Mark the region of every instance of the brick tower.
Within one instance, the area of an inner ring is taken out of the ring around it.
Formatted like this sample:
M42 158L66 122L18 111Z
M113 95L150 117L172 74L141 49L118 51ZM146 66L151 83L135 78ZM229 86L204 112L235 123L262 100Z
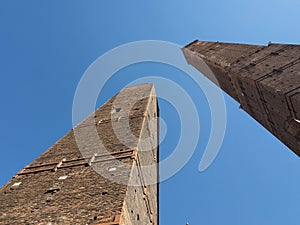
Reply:
M63 137L33 162L22 170L0 189L0 224L7 225L15 224L54 225L68 224L120 225L158 225L158 169L157 165L158 157L158 128L157 117L158 111L155 91L152 85L145 84L124 89ZM80 150L77 139L81 139ZM95 131L98 137L91 133Z
M270 44L267 46L262 46L238 44L207 42L195 41L183 48L183 52L187 60L187 62L196 68L237 101L238 101L243 109L286 145L295 153L300 157L300 45Z

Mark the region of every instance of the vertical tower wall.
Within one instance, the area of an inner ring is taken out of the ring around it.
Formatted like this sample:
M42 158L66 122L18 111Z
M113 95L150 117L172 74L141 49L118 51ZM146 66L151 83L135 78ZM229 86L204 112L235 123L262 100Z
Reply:
M196 68L214 82L229 95L239 102L242 108L299 156L300 156L300 56L300 45L271 44L264 46L211 42L195 41L183 48L183 52L186 58L187 62ZM203 66L203 62L209 67L215 76L216 80L207 73Z
M124 89L63 137L32 163L22 170L10 181L0 189L0 224L84 224L113 225L158 224L158 169L157 165L158 159L157 134L158 124L156 119L158 111L154 87L150 85L140 85ZM145 170L145 165L152 165L151 169Z

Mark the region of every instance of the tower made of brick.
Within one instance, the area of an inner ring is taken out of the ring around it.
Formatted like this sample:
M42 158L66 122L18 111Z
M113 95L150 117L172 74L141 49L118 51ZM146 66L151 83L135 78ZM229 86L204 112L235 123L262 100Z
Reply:
M240 103L242 109L244 110L261 124L300 157L300 45L280 44L274 44L270 43L266 46L210 42L194 41L183 48L183 52L188 63L192 65L206 76L233 98Z
M75 127L33 162L22 170L0 189L0 225L24 225L56 225L61 224L84 225L88 224L99 225L158 225L158 219L158 119L158 109L154 85L146 84L126 88L107 102L86 119ZM80 149L77 139L81 139ZM97 139L92 132L96 132Z

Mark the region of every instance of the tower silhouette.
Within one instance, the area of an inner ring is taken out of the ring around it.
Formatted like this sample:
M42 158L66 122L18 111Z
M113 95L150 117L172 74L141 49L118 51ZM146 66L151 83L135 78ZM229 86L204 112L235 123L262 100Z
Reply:
M300 156L300 45L276 44L269 43L268 46L264 46L211 42L204 42L196 40L183 48L183 52L188 63L193 66L201 72L233 98L240 103L242 109L243 109L299 156Z
M111 225L158 225L158 124L157 120L158 114L156 95L153 85L146 84L123 89L120 93L113 97L86 119L80 123L33 162L22 170L0 189L0 224L36 224L43 225L72 224ZM293 45L271 44L265 46L195 41L183 48L183 52L188 62L214 82L234 99L239 102L242 108L299 156L300 150L300 45Z
M157 117L158 111L155 91L153 85L147 84L126 88L107 102L86 119L75 127L33 162L22 170L0 189L0 224L38 224L42 225L67 224L122 225L158 224L158 169L157 165L158 159L158 130Z

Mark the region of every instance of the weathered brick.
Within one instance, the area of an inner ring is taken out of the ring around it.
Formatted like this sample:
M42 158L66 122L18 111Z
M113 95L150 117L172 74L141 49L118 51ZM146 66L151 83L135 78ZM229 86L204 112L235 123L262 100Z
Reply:
M158 190L157 143L157 123L150 127L148 121L158 116L157 102L154 87L147 84L126 88L120 92L67 134L33 162L22 170L10 181L0 189L0 224L39 224L43 225L66 224L92 224L111 225L116 224L129 225L146 224L158 224L158 207L157 194ZM146 176L143 172L142 166L153 165L150 175L154 183L145 183ZM150 138L146 145L141 138ZM113 179L107 179L103 174L113 177ZM134 182L140 186L130 186ZM78 138L81 144L78 146ZM98 144L100 140L103 145ZM146 188L149 192L145 193Z
M242 108L280 140L300 157L300 127L299 123L300 105L299 97L300 93L300 45L272 44L265 46L211 42L195 41L183 48L183 52L187 60L187 62L196 68L237 101L240 103ZM209 69L214 73L213 77L210 72ZM207 64L208 69L203 65Z

